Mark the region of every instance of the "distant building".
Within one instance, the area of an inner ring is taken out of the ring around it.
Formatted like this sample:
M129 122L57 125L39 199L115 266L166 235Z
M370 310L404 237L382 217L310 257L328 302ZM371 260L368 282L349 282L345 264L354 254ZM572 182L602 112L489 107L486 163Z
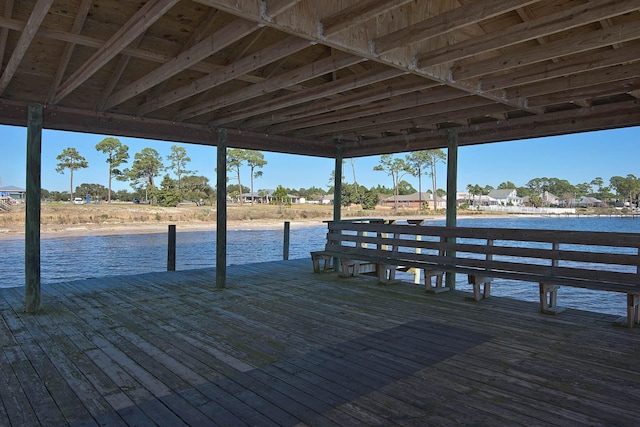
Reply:
M12 200L17 200L22 201L26 200L26 190L15 186L4 186L0 188L0 197L14 199Z
M398 195L398 207L405 208L418 208L421 202L430 209L433 209L434 205L434 201L431 193L423 192L421 196L419 192L408 195ZM384 199L383 204L389 207L395 207L395 196L389 196ZM440 197L437 201L438 209L446 209L446 197Z
M332 205L334 201L334 195L332 194L326 194L328 195L324 195L319 199L319 203L323 205Z
M523 199L517 196L517 191L514 189L501 189L499 190L491 190L488 196L493 199L495 199L495 204L507 206L508 205L518 206L523 204Z
M273 199L273 190L268 190L266 191L261 191L257 193L244 193L239 196L238 199L242 198L243 203L251 203L252 201L255 203L270 203ZM287 194L290 203L294 204L305 203L305 198L295 195Z

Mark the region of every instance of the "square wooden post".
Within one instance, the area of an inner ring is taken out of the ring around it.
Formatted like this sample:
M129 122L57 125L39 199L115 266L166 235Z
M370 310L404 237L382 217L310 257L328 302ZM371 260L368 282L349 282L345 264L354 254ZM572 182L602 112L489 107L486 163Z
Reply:
M227 143L227 129L217 129L217 182L216 237L216 289L224 289L226 285L226 259L227 237L227 203L226 179Z
M447 174L447 196L446 219L446 226L454 229L457 225L457 206L456 202L457 190L457 172L458 150L458 133L457 129L453 128L448 130ZM455 272L446 272L446 286L452 290L455 290L456 284ZM447 256L455 256L455 252L448 252ZM454 237L450 242L455 243Z
M26 190L25 251L25 312L34 313L40 309L41 298L40 239L41 217L40 219L41 203L41 145L43 121L43 106L39 104L29 105L28 112L27 135Z
M341 202L342 180L342 173L343 151L341 143L337 143L336 148L336 153L334 171L334 194L333 217L333 221L341 221ZM340 271L340 264L338 259L334 257L333 266L335 271Z

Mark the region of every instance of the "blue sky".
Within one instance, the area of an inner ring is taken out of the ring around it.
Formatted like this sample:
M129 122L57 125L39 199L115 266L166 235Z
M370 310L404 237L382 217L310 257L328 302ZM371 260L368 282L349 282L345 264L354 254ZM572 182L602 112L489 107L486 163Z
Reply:
M553 177L567 180L573 184L588 182L600 175L607 183L611 176L633 174L640 177L640 127L613 130L464 147L459 147L458 191L465 191L467 184L490 185L496 187L502 182L510 181L521 187L535 177ZM63 175L56 172L56 156L68 147L75 147L88 161L90 167L74 172L74 188L83 183L98 183L106 186L108 173L105 155L95 150L95 145L109 135L98 135L45 130L42 139L42 186L48 190L69 191L69 171ZM326 190L335 161L329 159L264 152L267 164L262 170L264 175L254 182L255 189L273 189L278 185L293 188L317 186ZM0 185L25 187L26 128L0 125ZM188 168L208 177L211 184L215 185L216 148L189 144L177 144L185 147L191 160ZM372 171L379 162L379 155L356 159L355 164L357 182L368 187L380 184L391 188L391 179L382 172ZM118 138L130 148L130 157L146 147L155 148L165 160L173 143L132 138ZM446 188L446 165L442 164L437 170L438 188ZM344 171L347 182L353 182L351 163L347 161ZM241 177L244 185L249 186L249 169L244 167ZM131 190L127 183L113 181L113 188ZM418 188L418 179L407 175L406 180ZM430 187L430 179L423 176L423 191Z

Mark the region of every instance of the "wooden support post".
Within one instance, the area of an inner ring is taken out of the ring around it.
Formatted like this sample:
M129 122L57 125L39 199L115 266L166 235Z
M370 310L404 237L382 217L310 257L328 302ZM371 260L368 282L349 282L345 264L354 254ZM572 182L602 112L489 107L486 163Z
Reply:
M341 144L337 144L336 151L335 163L334 178L334 200L333 221L341 221L341 200L342 178L342 173L343 151Z
M224 289L226 285L226 258L227 236L227 214L226 210L227 204L226 180L227 156L227 130L220 127L217 131L217 188L216 237L216 289Z
M25 249L25 312L30 313L35 313L40 309L41 297L40 238L41 217L40 219L41 203L41 145L43 122L43 106L39 104L33 104L28 107L27 138L26 185Z
M290 235L290 223L289 221L285 221L284 226L284 232L283 253L283 260L288 260L289 258Z
M341 144L337 143L336 146L336 153L334 171L334 196L333 217L333 221L341 221L341 201L342 179L342 173L343 151ZM334 258L333 266L335 271L340 271L340 264L338 259Z
M454 128L448 129L447 170L447 196L446 219L446 226L454 228L457 226L457 208L456 204L457 184L458 143L458 131ZM455 272L446 272L446 286L452 290L456 289L456 279ZM455 252L448 252L447 256L455 257ZM455 237L450 242L455 243Z
M176 267L176 225L168 225L168 234L167 267L167 271L175 271Z

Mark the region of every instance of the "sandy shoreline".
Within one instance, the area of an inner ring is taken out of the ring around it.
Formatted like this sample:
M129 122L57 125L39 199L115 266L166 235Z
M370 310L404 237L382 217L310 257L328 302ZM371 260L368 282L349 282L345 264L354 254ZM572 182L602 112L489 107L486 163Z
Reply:
M77 237L82 236L95 236L161 233L167 232L169 224L77 224L72 226L51 228L44 225L41 231L41 238ZM227 230L267 230L284 229L284 221L263 221L238 221L228 222ZM216 223L177 223L177 232L216 231ZM18 230L0 229L0 240L19 239L24 239L24 230ZM289 221L291 228L317 226L324 224L321 220L314 219L312 220L301 220Z
M82 236L98 236L132 234L165 233L170 223L163 223L151 224L145 223L117 224L105 224L87 223L62 226L58 225L43 225L41 229L41 238L77 237ZM283 229L285 220L263 219L241 221L237 220L227 221L227 230L272 230ZM216 231L216 223L188 222L184 223L179 222L170 224L176 224L178 232ZM325 220L314 218L312 219L304 219L288 220L292 228L318 226L323 225ZM0 228L0 240L17 239L24 239L24 229L6 229ZM401 220L416 218L417 216L375 216L371 217ZM504 215L473 215L469 216L460 216L457 218L483 218L504 217ZM425 220L444 220L445 216L439 215L437 216L424 216Z

